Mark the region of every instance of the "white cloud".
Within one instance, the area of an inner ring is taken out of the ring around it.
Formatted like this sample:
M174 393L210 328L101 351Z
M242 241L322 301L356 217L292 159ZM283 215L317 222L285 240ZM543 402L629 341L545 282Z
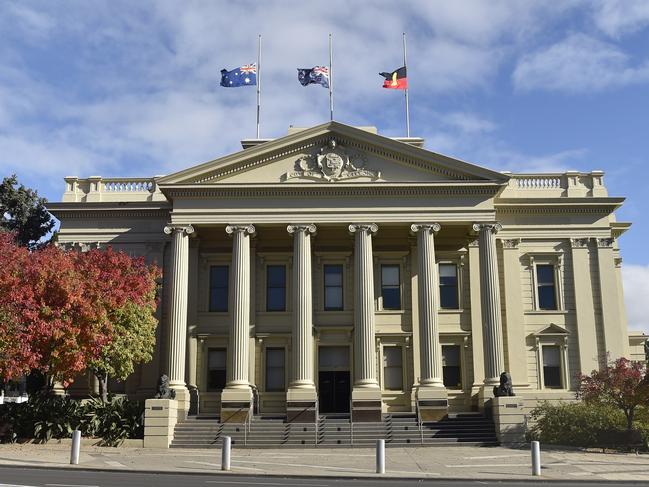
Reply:
M492 132L497 129L497 125L493 122L475 113L465 112L452 112L441 116L440 116L442 123L458 129L462 132L468 134L475 134Z
M513 75L513 81L516 88L522 90L534 90L534 89L572 93L598 91L621 86L649 81L649 60L634 66L628 55L613 44L601 41L583 34L572 34L562 41L523 57L516 66Z
M594 6L593 18L597 27L610 36L617 38L636 32L649 25L649 2L646 0L598 0Z
M625 300L629 329L633 331L638 330L649 334L649 265L641 265L623 264L622 270Z

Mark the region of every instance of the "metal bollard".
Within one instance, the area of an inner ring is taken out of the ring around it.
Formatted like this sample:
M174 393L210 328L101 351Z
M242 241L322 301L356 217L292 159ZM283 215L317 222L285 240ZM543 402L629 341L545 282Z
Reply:
M222 443L222 459L221 470L226 471L230 471L231 461L230 462L231 454L231 437L225 436Z
M72 444L71 451L70 464L74 465L78 465L79 461L80 449L81 434L80 430L74 430L72 438Z
M532 441L531 444L532 468L532 476L540 476L541 474L540 444L539 441Z
M385 439L381 439L376 441L376 473L381 474L385 473Z

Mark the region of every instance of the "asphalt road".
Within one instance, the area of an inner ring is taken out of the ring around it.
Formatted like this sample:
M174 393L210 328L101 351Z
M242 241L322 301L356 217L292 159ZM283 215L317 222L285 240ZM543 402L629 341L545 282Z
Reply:
M510 481L446 480L442 479L426 480L403 480L396 478L372 478L366 479L298 477L285 478L274 476L248 476L217 473L209 475L199 474L167 473L156 474L131 472L114 472L83 470L53 469L32 469L20 467L0 467L0 487L125 487L129 486L146 487L187 487L194 486L211 487L241 487L245 486L260 487L290 486L317 487L375 487L381 485L393 487L420 486L443 487L505 485L509 487L528 487L532 485L551 485L555 487L569 487L592 485L592 481L575 481L571 482L553 481ZM642 482L604 482L608 486L640 484Z

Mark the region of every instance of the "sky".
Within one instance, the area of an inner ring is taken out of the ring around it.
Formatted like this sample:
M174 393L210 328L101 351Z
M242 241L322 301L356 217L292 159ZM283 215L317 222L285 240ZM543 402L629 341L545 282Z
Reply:
M649 239L649 196L646 160L649 149L647 110L649 103L649 0L565 0L558 2L518 0L326 1L145 1L0 1L0 177L11 174L52 201L59 201L64 190L63 176L148 176L166 174L239 150L239 140L256 136L255 88L219 88L220 71L256 61L258 33L263 39L261 138L285 136L288 126L310 126L329 121L328 91L316 85L301 87L295 69L328 64L328 33L333 33L335 119L347 125L375 125L384 136L405 136L403 93L381 88L380 71L391 71L403 65L402 32L407 32L411 135L426 138L426 148L497 170L527 172L603 170L610 195L628 198L616 218L634 224L620 240L629 326L649 332L649 255L643 247Z

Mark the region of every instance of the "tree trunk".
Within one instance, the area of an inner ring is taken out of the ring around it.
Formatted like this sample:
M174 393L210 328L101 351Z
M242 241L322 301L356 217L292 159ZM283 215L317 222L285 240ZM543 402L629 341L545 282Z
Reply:
M633 424L634 418L635 408L630 408L626 414L627 422L627 430L629 431L633 429Z
M107 374L102 371L94 371L95 375L98 379L100 399L105 404L108 400L108 393Z

